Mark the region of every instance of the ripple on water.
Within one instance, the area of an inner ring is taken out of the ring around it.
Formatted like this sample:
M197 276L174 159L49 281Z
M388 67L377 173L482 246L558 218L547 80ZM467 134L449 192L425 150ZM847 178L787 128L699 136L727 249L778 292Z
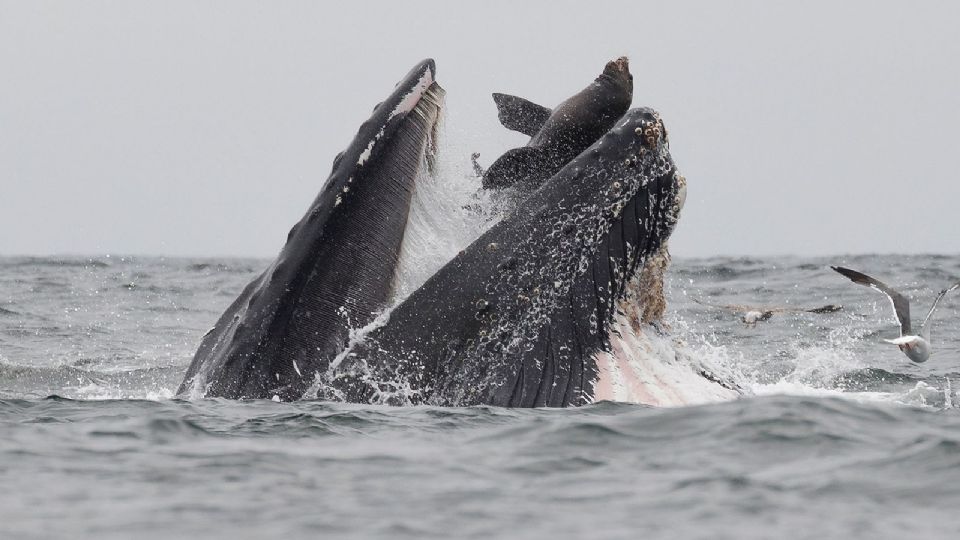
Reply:
M664 410L606 402L575 410L415 407L402 409L324 403L170 399L202 335L240 291L269 261L223 259L96 258L0 259L2 293L0 317L0 461L2 530L11 537L125 538L188 537L274 538L278 536L528 538L559 537L663 538L884 537L952 538L957 532L953 513L960 502L960 415L945 394L960 389L960 339L950 329L960 327L960 299L947 296L933 326L939 354L923 365L907 364L897 350L879 342L896 330L884 298L836 278L825 266L839 263L881 273L886 281L911 285L910 295L931 296L960 265L960 257L869 257L675 260L669 284L671 326L697 356L713 359L769 391L816 395L766 396L695 407ZM777 318L751 328L690 301L711 296L728 303L843 303L844 313ZM898 400L924 406L896 406Z

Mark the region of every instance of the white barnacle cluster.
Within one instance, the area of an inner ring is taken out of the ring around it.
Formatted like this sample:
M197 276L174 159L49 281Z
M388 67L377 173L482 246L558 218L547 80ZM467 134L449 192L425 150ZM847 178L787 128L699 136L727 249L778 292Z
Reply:
M680 212L684 206L687 192L687 179L676 171L674 178L676 194L672 202L673 203L670 209L669 216L672 225L675 225L679 219Z

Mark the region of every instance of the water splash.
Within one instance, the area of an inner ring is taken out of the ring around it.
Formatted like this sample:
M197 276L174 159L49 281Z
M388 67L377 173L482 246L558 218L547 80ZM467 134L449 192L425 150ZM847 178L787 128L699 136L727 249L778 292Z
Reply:
M391 305L397 304L418 288L432 275L498 220L489 191L481 190L479 180L468 164L469 154L463 154L463 140L449 140L450 135L442 123L434 167L422 167L416 180L406 229L402 245Z

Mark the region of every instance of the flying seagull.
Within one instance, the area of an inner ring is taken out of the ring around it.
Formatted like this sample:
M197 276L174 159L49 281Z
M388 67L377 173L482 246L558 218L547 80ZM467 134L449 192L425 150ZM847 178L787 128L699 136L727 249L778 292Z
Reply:
M740 314L741 321L749 325L755 325L757 322L769 320L775 313L830 313L842 310L842 306L830 304L815 308L766 307L759 307L739 305L711 304L694 298L693 301L702 305L734 312Z
M940 292L935 299L929 311L921 324L917 334L913 334L911 325L909 300L898 292L880 281L857 271L842 267L831 266L832 269L848 278L855 283L867 286L884 293L890 300L900 324L900 338L883 340L889 343L896 344L903 353L912 361L918 363L924 362L929 358L931 351L928 322L944 296L949 292L960 287L960 281Z

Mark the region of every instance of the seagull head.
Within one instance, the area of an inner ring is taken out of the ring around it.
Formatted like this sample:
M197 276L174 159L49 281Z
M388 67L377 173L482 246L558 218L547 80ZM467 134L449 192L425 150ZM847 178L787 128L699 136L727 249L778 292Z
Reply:
M922 363L929 359L931 352L929 344L926 340L917 336L908 336L915 339L907 339L890 340L891 342L895 341L899 349L912 361L916 363Z

